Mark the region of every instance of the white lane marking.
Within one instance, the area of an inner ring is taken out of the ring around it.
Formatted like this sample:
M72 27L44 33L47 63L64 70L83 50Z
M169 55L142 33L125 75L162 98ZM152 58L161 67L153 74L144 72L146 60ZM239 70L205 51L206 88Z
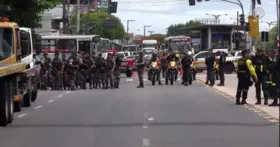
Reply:
M145 129L149 128L148 124L143 124L143 129Z
M61 95L56 96L59 98L60 98L63 96Z
M66 93L70 93L72 91L66 91Z
M51 103L55 100L50 100L47 102Z
M147 138L143 138L143 146L150 146L150 140Z
M148 113L144 113L144 117L147 118L148 117Z
M146 120L148 121L152 121L156 120L152 117L151 117Z
M18 118L21 118L27 115L27 114L24 113L20 115L19 114Z
M126 79L126 81L131 82L134 80L132 79Z
M43 107L40 105L38 106L37 106L33 109L38 109Z

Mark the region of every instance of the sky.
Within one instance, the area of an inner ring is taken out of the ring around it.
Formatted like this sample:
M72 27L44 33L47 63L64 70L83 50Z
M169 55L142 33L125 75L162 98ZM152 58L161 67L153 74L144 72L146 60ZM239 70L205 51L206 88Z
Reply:
M144 25L151 25L151 27L145 29L147 30L146 34L148 34L148 31L154 31L154 33L166 33L166 28L172 24L184 23L190 20L197 19L202 19L206 18L213 19L214 17L210 15L206 15L206 13L211 14L227 14L220 17L220 24L232 24L236 22L237 12L238 10L241 14L241 8L237 5L221 1L222 0L212 0L208 1L196 2L196 6L189 6L189 0L125 0L112 0L118 2L118 9L115 15L119 17L124 25L125 29L127 28L127 20L136 20L129 23L129 33L139 34L143 35L144 29ZM260 23L260 31L265 31L269 29L267 22L276 21L276 0L262 0L262 5L257 6L259 10L258 12L265 15L259 20L263 23ZM248 15L251 9L250 4L251 6L250 0L240 0L243 4L245 15ZM230 0L236 2L238 0Z

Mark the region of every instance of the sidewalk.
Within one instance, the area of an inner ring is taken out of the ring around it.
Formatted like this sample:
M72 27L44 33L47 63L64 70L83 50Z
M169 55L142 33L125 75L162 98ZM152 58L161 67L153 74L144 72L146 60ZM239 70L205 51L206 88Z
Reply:
M255 95L255 87L253 86L251 87L250 87L248 95L247 102L249 104L255 108L262 111L279 120L279 107L270 107L266 105L263 105L263 101L262 100L262 105L255 105L256 100ZM237 77L235 74L231 74L229 75L225 75L225 86L217 86L215 85L213 88L217 90L227 94L235 98L237 85ZM197 74L197 79L205 83L206 77L206 75L205 74L201 75L202 74ZM219 80L216 80L215 84L219 84ZM272 103L272 100L269 100L269 104Z

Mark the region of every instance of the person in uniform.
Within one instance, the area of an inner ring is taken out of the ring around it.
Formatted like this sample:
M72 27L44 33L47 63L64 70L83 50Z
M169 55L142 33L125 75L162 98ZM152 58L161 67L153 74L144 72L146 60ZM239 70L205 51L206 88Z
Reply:
M57 52L55 52L55 56L51 63L52 69L52 75L53 79L52 82L53 80L52 90L62 90L62 78L63 64L61 60L59 58L59 53Z
M181 63L183 71L183 83L181 84L185 84L183 85L188 86L190 73L192 61L191 53L192 54L190 51L188 53L184 53L184 55L181 61Z
M94 83L93 81L95 89L100 88L101 88L101 81L102 83L101 79L102 81L101 69L103 65L103 63L102 54L99 54L97 58L96 56L95 63L95 70L93 75Z
M162 57L160 59L160 64L161 62L160 67L163 79L164 78L165 78L168 67L168 63L169 65L167 58L167 54L164 52L163 51Z
M251 80L251 76L252 76L254 81L257 82L258 78L256 74L255 70L250 59L249 58L249 54L248 50L243 50L242 53L242 58L239 59L237 63L237 76L238 80L236 98L236 105L245 104L247 104L246 99L247 99L249 87L252 86L253 82ZM240 103L240 99L242 96L242 100Z
M209 80L210 81L210 85L208 86L214 86L215 82L214 77L214 70L215 56L212 49L209 49L209 51L210 55L206 58L205 63L207 67L207 79L206 83L207 85Z
M271 78L272 82L272 88L271 92L272 91L271 95L273 99L273 102L268 106L280 106L280 101L278 105L278 100L280 97L280 91L279 93L280 89L280 49L278 49L278 54L276 57L275 53L273 57L272 58L272 59L271 76L272 74Z
M219 68L218 66L219 71L220 83L219 82L218 86L224 86L225 79L225 75L224 70L225 72L226 57L226 53L222 51L220 57L218 61L218 64Z
M114 52L114 57L115 65L114 72L115 82L114 80L115 84L115 88L119 88L120 77L121 73L120 67L122 62L122 59L115 53Z
M144 88L144 81L143 77L144 73L145 63L144 57L142 52L139 52L139 57L137 61L136 62L137 72L139 80L139 84L140 82L139 86L136 87L138 88Z
M77 89L79 87L78 76L79 62L80 64L79 58L77 56L76 52L72 52L71 56L68 58L70 70L71 79L71 83L73 82Z
M108 59L107 57L106 64L108 69L107 74L109 81L109 83L112 90L114 87L114 72L116 64L114 59L113 58L113 54L108 54ZM108 88L108 84L107 82L107 86Z
M271 63L269 57L265 56L262 49L257 49L257 52L256 56L252 57L252 63L255 69L256 73L258 77L258 81L255 85L256 89L256 94L257 102L254 104L258 105L261 104L261 87L262 87L264 98L264 104L267 105L268 105L268 100L269 94L267 82L268 78L268 68Z
M47 90L49 85L50 85L51 81L50 83L50 70L51 60L48 56L48 54L46 51L44 54L43 52L43 57L41 65L42 65L42 71L41 69L43 77L42 79L43 83L42 81L42 85L41 89L43 90Z
M158 60L157 55L155 52L153 55L152 53L152 58L149 60L148 65L150 67L152 63L153 62L157 62L158 64ZM156 74L156 80L157 80L159 85L162 85L160 75L160 68ZM151 70L150 68L148 72L149 80L152 80L151 74ZM160 66L159 64L158 66Z

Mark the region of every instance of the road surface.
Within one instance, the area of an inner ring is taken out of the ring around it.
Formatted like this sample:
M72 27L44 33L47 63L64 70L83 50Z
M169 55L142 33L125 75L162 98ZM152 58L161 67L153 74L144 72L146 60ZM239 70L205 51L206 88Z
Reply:
M279 147L279 126L273 123L241 106L235 106L232 102L213 92L208 89L203 85L196 83L192 86L186 87L179 84L173 85L151 86L150 82L146 80L144 89L136 89L138 82L136 78L128 79L123 77L120 89L98 90L60 91L40 91L38 101L34 103L31 108L25 108L23 112L15 114L15 119L14 123L5 128L0 128L0 147L141 147L145 146L158 147L264 147Z

